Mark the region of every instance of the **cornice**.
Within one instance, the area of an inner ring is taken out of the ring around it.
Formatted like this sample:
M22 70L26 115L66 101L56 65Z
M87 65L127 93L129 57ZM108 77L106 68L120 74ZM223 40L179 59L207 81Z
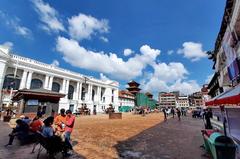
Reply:
M79 82L79 81L83 83L84 81L84 77L87 77L88 79L89 80L85 83L91 84L98 85L102 87L106 87L118 89L118 86L114 84L116 82L112 81L111 83L107 82L109 83L93 78L94 77L89 77L76 72L74 72L61 68L57 67L44 63L28 58L13 54L11 54L9 59L8 65L11 66L16 67L17 64L18 66L18 68L25 70L26 70L43 74L46 74L50 76L54 76L59 78L68 79L74 81Z

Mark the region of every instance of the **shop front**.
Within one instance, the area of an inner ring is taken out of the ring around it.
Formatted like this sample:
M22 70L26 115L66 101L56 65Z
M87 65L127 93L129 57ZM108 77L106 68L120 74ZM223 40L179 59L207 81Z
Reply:
M63 94L56 92L44 89L21 89L23 90L18 90L14 95L12 99L13 102L17 102L17 113L18 115L25 114L29 114L30 116L37 113L38 112L40 112L45 115L50 115L54 113L58 113L59 105L59 99L65 97L65 94Z

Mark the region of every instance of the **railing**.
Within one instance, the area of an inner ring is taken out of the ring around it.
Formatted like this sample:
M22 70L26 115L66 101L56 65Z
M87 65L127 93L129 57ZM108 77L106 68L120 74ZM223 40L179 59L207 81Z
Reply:
M79 73L74 72L69 70L57 67L52 65L37 61L38 60L35 60L28 58L13 54L10 55L13 60L28 63L49 69L53 69L57 71L60 71L64 73L68 73L76 76L82 78L86 77L90 79L93 82L97 82L101 83L106 84L106 83L102 81L91 76L86 76ZM114 83L114 81L111 82Z

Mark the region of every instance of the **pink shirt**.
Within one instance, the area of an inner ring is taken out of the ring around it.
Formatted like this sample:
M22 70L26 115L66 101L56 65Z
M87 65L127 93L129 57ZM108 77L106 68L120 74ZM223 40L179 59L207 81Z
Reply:
M72 132L73 130L75 120L75 116L73 115L69 118L68 116L67 118L65 131L68 132Z

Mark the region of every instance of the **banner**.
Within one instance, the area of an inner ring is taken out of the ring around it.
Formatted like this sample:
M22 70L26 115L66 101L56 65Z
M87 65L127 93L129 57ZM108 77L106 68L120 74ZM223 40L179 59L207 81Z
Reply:
M239 60L236 58L228 67L228 73L230 80L234 80L240 73L239 66Z
M239 74L239 66L237 58L236 49L235 51L234 45L235 41L233 36L229 28L230 27L228 27L225 33L222 43L223 50L225 54L226 58L226 64L228 69L228 73L230 80L234 80Z

